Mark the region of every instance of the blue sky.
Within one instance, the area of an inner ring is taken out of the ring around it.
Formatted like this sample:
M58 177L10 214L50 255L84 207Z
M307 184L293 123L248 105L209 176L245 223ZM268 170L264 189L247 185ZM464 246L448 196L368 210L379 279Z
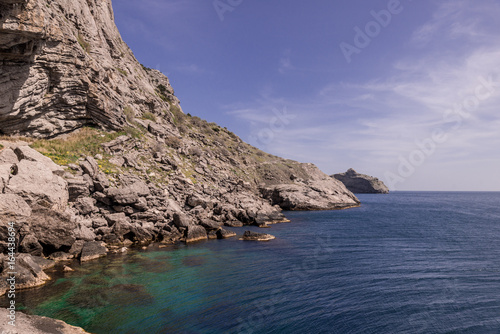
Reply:
M381 178L394 190L485 190L500 191L500 69L500 1L371 0L367 1L329 0L306 1L292 0L259 1L239 0L114 0L116 22L123 37L141 63L160 70L169 77L184 111L227 127L246 141L270 153L304 162L313 162L328 174L345 171L349 168Z

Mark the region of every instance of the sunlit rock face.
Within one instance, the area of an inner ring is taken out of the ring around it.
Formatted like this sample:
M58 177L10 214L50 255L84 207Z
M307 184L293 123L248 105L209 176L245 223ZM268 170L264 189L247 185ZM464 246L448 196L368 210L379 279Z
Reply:
M106 129L117 130L127 125L124 109L137 116L147 112L162 113L168 121L170 106L179 103L167 78L157 71L141 67L128 47L122 40L114 22L111 1L82 1L0 0L0 133L44 137L52 137L78 129L85 125L96 125Z

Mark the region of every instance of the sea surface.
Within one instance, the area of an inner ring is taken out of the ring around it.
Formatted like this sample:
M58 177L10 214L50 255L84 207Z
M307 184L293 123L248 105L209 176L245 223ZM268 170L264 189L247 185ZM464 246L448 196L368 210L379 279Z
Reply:
M248 228L232 229L241 234L247 229L274 234L277 239L269 242L243 242L236 238L163 248L152 247L106 258L82 265L72 264L75 272L59 273L47 286L18 293L16 301L29 313L58 318L97 334L122 333L425 333L500 333L500 193L448 192L395 192L389 195L359 195L362 207L340 211L306 212L287 212L287 217L293 222L273 226L269 229Z

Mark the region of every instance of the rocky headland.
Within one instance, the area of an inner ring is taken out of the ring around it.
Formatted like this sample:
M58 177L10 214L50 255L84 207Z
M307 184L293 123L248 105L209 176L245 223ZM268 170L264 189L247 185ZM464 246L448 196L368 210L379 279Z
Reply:
M347 171L348 172L331 175L331 177L336 179L340 181L353 193L369 193L388 194L389 190L387 186L380 180L378 178L363 174L359 174L352 168Z
M7 290L6 276L9 248L15 247L19 277L18 288L41 285L49 278L43 271L58 262L77 258L84 262L103 256L110 252L125 252L128 247L155 243L173 243L232 237L237 234L226 228L253 225L266 227L270 224L288 221L281 210L331 210L359 206L359 200L341 182L325 174L315 166L273 156L251 146L227 129L183 112L168 79L158 71L142 66L121 38L115 25L111 2L91 0L82 2L27 0L0 0L0 201L0 244L2 279L0 283L0 295Z

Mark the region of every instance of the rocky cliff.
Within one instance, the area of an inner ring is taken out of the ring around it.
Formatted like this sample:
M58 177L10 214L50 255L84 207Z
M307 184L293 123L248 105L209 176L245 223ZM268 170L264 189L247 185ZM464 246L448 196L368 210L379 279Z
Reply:
M76 130L86 125L94 125L110 130L120 130L126 123L126 113L140 116L147 112L159 113L178 103L167 78L157 71L144 68L137 62L128 46L123 42L115 25L110 1L79 1L1 0L0 5L0 117L0 133L12 135L27 135L31 137L51 137ZM168 123L168 113L162 117Z
M265 227L269 224L287 221L281 210L324 210L348 208L359 205L357 198L340 182L323 173L314 165L295 162L267 154L247 144L227 129L183 113L166 77L139 64L121 38L114 23L111 1L82 1L0 0L0 130L3 135L0 139L0 252L8 253L9 222L14 222L15 249L22 253L23 284L40 285L47 277L38 263L48 257L52 262L75 258L85 261L104 255L109 251L126 251L127 246L161 242L165 243L186 242L235 236L228 228L252 224ZM2 259L0 268L5 268L6 260Z
M385 194L389 193L389 190L385 184L377 178L363 174L359 174L353 169L349 169L346 173L335 174L330 176L342 182L351 192L356 193L378 193Z

